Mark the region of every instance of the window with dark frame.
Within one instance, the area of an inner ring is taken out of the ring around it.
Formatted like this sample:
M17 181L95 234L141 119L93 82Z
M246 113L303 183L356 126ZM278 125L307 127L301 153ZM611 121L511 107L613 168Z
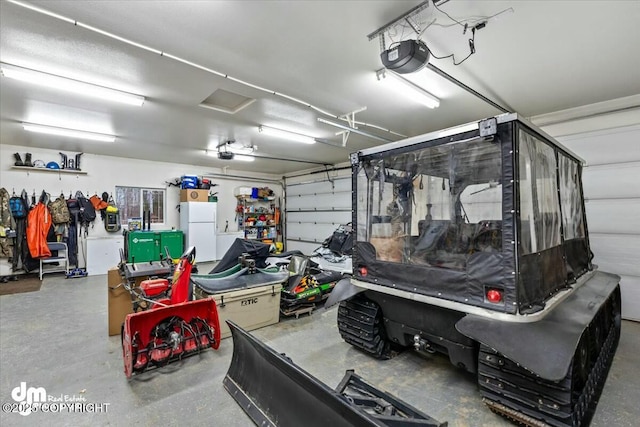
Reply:
M160 224L165 223L165 189L161 189L137 187L116 186L115 197L115 201L120 213L122 223L126 224L129 219L136 218L142 218L144 212L151 211L151 223Z

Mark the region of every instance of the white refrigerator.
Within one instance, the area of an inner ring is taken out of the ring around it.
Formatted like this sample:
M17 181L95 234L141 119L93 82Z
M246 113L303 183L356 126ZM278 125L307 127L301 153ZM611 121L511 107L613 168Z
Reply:
M213 202L180 202L180 229L185 233L185 248L192 246L196 246L196 262L216 261L216 217L217 203Z

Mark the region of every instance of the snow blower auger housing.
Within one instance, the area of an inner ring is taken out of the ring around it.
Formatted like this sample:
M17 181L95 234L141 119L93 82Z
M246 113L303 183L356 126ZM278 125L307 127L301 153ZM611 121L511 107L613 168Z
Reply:
M589 425L617 346L621 324L619 276L597 271L592 262L581 181L583 160L542 131L514 114L505 114L481 121L368 149L351 155L355 237L352 280L339 282L325 305L341 301L338 313L338 328L345 341L377 358L390 358L395 350L410 347L420 351L444 353L457 366L477 374L482 397L492 410L525 425L580 426Z
M175 269L170 286L167 279L154 279L141 282L140 287L131 290L134 295L134 304L146 310L127 315L122 328L122 340L124 371L127 378L151 368L164 366L168 363L199 352L210 347L217 349L220 344L221 334L216 304L213 298L192 301L191 267L195 261L195 247L190 247L184 253Z

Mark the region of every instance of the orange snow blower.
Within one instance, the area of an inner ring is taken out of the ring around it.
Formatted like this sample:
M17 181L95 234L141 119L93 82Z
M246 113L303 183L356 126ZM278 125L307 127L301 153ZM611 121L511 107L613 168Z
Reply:
M129 289L139 308L144 306L145 310L127 315L122 330L122 343L125 374L127 378L151 368L163 366L171 362L199 352L210 347L217 349L220 343L220 328L216 304L213 298L192 301L191 271L195 260L195 247L190 247L184 253L175 269L170 286L168 279L154 279L142 281L138 287Z

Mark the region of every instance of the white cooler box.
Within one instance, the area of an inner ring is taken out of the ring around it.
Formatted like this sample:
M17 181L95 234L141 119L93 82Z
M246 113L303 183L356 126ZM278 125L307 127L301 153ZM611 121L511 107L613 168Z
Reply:
M279 322L279 316L280 298L282 285L280 283L226 291L210 294L198 287L195 287L194 294L197 299L207 298L213 296L216 302L220 323L222 339L228 337L232 334L225 320L231 320L246 330L253 330Z

